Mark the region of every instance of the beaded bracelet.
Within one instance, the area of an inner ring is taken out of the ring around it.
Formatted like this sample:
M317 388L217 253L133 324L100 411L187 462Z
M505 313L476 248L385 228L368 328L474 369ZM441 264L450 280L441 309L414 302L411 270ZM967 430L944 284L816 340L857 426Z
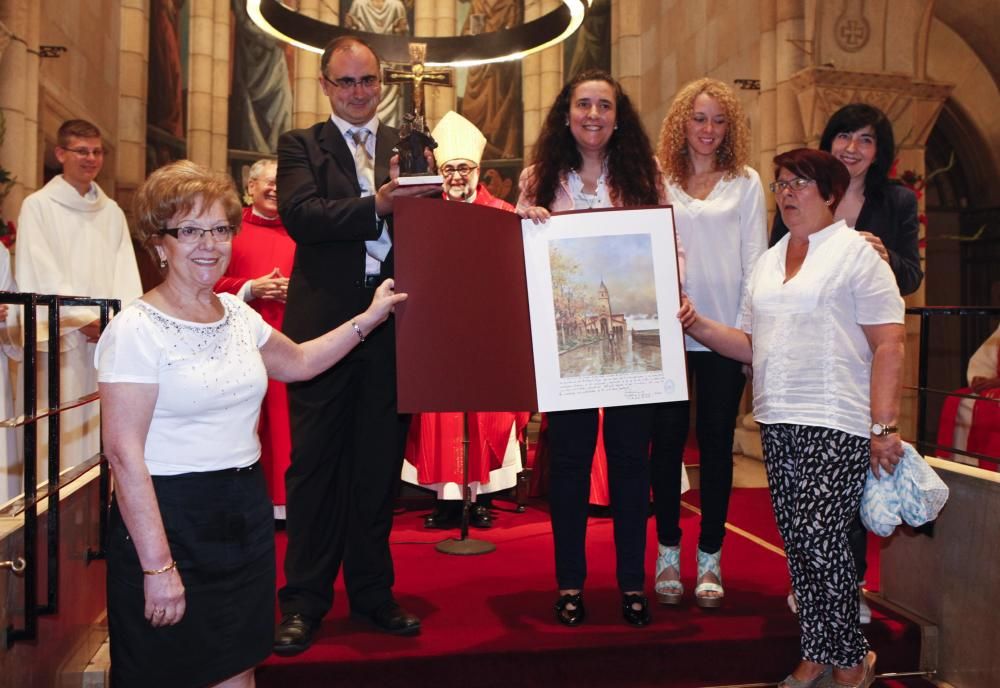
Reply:
M365 337L363 334L361 329L356 322L352 321L351 324L360 341L363 342L365 341Z
M150 575L148 576L163 574L177 567L177 561L171 561L169 564L161 568L153 570L144 570L142 571L144 575Z

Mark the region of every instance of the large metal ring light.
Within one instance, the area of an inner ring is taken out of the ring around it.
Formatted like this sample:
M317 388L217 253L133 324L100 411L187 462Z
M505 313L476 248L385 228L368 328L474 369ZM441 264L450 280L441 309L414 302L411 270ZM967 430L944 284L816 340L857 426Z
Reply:
M332 39L342 35L358 35L371 46L383 61L407 63L411 60L408 49L409 43L424 43L428 46L425 64L431 66L448 66L461 67L516 60L561 42L574 33L583 21L592 0L562 0L563 5L539 18L513 28L470 36L426 37L389 35L354 31L305 16L275 0L247 0L247 14L262 30L279 39L306 50L322 53L324 46Z

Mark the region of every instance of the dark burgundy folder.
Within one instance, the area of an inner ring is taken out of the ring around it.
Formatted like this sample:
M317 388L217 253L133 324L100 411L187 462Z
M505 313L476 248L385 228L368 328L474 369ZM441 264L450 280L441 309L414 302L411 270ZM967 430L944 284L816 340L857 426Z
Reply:
M409 293L408 300L396 307L396 334L398 405L401 413L432 411L521 411L535 409L537 402L520 218L516 214L491 208L433 198L400 198L394 203L394 239L396 291Z

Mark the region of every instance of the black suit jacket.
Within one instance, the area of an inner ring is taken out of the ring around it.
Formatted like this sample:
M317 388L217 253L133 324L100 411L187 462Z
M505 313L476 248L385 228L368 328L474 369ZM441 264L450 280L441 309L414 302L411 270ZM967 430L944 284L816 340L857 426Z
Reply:
M307 129L288 131L280 137L278 147L277 191L281 219L297 246L289 283L283 331L295 341L302 342L319 336L365 310L371 301L372 290L362 288L365 272L365 241L377 239L382 229L376 219L374 195L362 198L353 156L342 134L332 120L328 119ZM398 139L398 131L380 123L376 136L375 179L377 188L389 178L389 162ZM382 277L392 277L394 251L390 251L382 267Z
M889 183L884 189L881 198L866 197L856 223L856 230L867 231L879 237L889 254L889 262L901 294L905 296L916 291L919 287L923 278L918 247L918 233L919 227L916 196L911 190L899 184ZM781 218L780 213L776 213L772 229L769 246L776 244L788 231Z

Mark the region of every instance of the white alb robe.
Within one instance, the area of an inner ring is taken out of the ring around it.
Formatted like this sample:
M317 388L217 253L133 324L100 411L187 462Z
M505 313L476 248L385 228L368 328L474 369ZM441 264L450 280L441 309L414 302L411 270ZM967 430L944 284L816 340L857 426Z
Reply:
M23 201L18 224L18 241L15 253L15 276L22 292L121 299L123 307L141 295L142 288L124 212L95 184L84 197L60 175ZM94 346L79 329L99 316L98 308L74 307L60 310L60 367L61 401L65 403L97 390L97 378L93 364ZM64 469L86 460L99 450L100 423L98 403L93 403L60 414L60 435L61 441L60 468ZM44 358L47 348L46 308L38 310L38 409L47 408L47 366ZM38 481L47 479L47 423L42 420L38 425Z
M16 329L18 307L10 304L6 321L0 320L0 420L9 419L15 415L13 399L14 395L10 374L11 361L19 361L21 357L20 339ZM0 505L21 493L22 467L16 444L17 430L12 429L0 429ZM0 244L0 291L17 292L17 286L12 276L9 253L5 245Z

